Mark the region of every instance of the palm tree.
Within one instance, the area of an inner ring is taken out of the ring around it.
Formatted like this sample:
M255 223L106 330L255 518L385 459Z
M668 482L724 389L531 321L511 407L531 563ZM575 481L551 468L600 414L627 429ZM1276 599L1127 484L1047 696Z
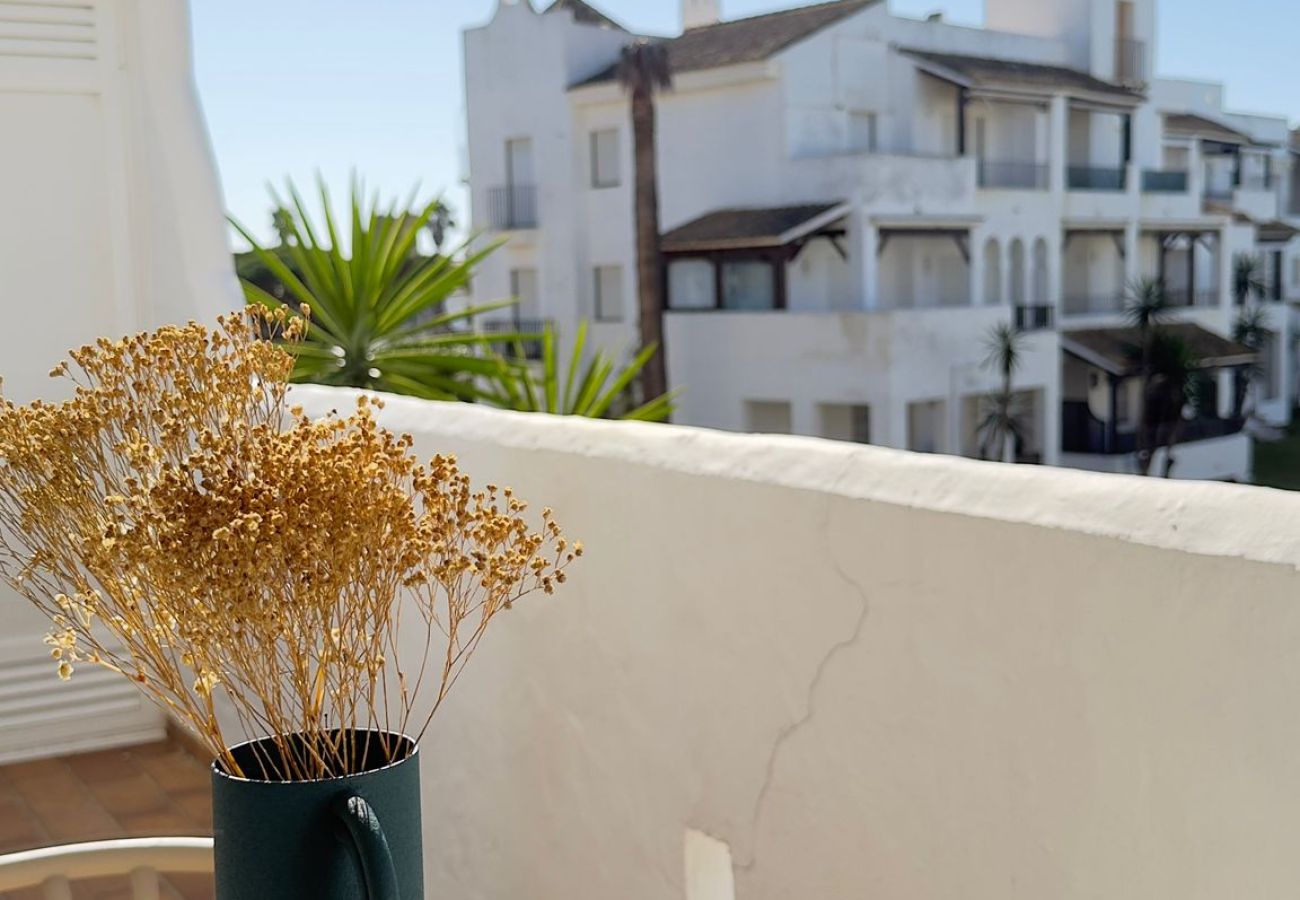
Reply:
M1234 257L1233 276L1233 291L1236 304L1241 310L1233 326L1233 338L1258 353L1272 335L1266 327L1268 318L1262 303L1268 290L1263 275L1263 261L1260 256L1242 253ZM1235 370L1234 377L1233 417L1238 419L1247 417L1251 383L1259 373L1259 367L1254 364Z
M1252 298L1262 300L1267 290L1263 272L1263 259L1256 255L1241 253L1234 258L1233 277L1233 292L1236 305L1243 306Z
M1154 450L1151 423L1147 420L1153 412L1146 401L1150 398L1153 375L1153 362L1160 325L1170 309L1167 295L1164 286L1158 279L1140 279L1130 286L1125 313L1129 323L1138 332L1141 367L1143 407L1138 433L1137 461L1139 475L1149 475Z
M987 354L983 363L984 367L997 372L1001 379L1000 391L990 398L977 430L980 440L980 459L989 459L991 452L996 451L1003 461L1015 462L1018 447L1024 437L1024 428L1016 402L1013 384L1015 374L1021 366L1024 334L1008 323L1000 323L991 329L986 339Z
M613 356L602 350L596 352L584 366L583 359L588 327L586 320L580 323L565 371L562 365L559 341L552 327L548 326L541 336L541 366L534 367L523 361L501 360L501 370L495 380L497 392L485 402L506 409L564 415L646 421L666 421L675 408L675 394L656 395L637 407L630 397L631 384L658 350L652 345L644 349L619 371ZM523 348L521 344L516 350L516 357L523 358Z
M643 396L651 398L665 395L668 390L663 328L663 298L656 147L656 94L673 86L667 51L663 44L641 39L623 48L618 70L619 80L630 98L634 153L635 214L640 334L642 348L658 347L661 352L651 355L641 375Z
M499 362L487 349L488 341L504 339L476 334L470 326L476 315L514 303L510 300L451 310L447 301L468 282L476 266L496 245L475 252L425 257L416 250L417 237L444 205L436 199L411 212L415 198L380 209L377 203L366 203L360 184L352 183L348 223L337 222L324 181L319 184L321 219L315 224L295 186L288 184L288 203L275 196L280 246L265 248L239 222L231 222L252 248L252 253L277 284L270 290L262 280L244 279L247 300L271 307L307 305L311 310L306 339L290 348L297 358L293 380L384 391L432 399L482 399L479 380L497 375Z
M1273 335L1268 328L1268 314L1262 305L1252 305L1242 309L1234 323L1233 330L1233 339L1258 353ZM1248 408L1252 381L1262 371L1257 363L1252 363L1235 370L1234 386L1233 419L1247 418L1251 412Z
M1179 440L1186 419L1184 412L1189 403L1196 366L1189 349L1183 340L1166 332L1157 330L1152 338L1150 355L1151 375L1144 398L1143 427L1149 429L1149 447L1163 446L1166 450L1161 476L1170 479L1175 463L1174 450Z

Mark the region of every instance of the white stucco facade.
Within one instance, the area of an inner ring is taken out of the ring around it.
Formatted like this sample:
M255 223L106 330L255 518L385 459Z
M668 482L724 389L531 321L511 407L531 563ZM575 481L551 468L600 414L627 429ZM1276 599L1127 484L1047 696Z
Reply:
M1268 423L1286 424L1296 398L1295 332L1286 302L1300 298L1300 242L1266 234L1268 224L1293 218L1292 162L1285 119L1231 114L1218 84L1156 78L1155 0L993 0L984 30L895 16L886 2L860 4L760 58L686 67L659 101L658 160L661 222L665 233L670 381L685 390L679 422L751 431L753 404L787 404L786 418L797 433L839 436L818 425L820 405L862 405L871 443L903 448L919 444L905 425L921 404L943 403L931 415L952 424L934 450L966 454L975 445L968 414L994 382L980 369L990 325L1017 320L1034 333L1016 385L1036 397L1037 440L1024 456L1109 470L1133 469L1119 410L1078 407L1087 398L1070 392L1067 351L1038 352L1066 331L1122 328L1124 296L1139 278L1163 278L1178 307L1171 315L1228 338L1240 311L1232 299L1232 263L1241 253L1261 256L1271 284L1265 315L1274 339L1252 409ZM522 0L501 3L489 23L464 34L471 198L474 227L508 242L484 267L473 288L482 301L524 292L523 318L553 320L563 331L596 317L596 339L611 347L633 347L637 339L631 136L627 100L617 82L603 76L633 35L562 9L541 13ZM675 280L673 266L692 259L667 249L674 232L718 211L767 210L819 204L844 210L839 222L800 240L774 277L786 286L768 313L736 312L718 295L714 312L679 311L674 284L702 284L704 269ZM1250 440L1230 440L1230 466L1199 467L1204 452L1179 456L1176 477L1250 479ZM1114 418L1121 436L1104 447L1079 434L1083 417L1097 427ZM737 24L723 23L689 30L679 45L695 47ZM872 351L840 355L865 323L874 323ZM1232 376L1219 372L1217 410L1225 410ZM502 214L502 197L523 202L527 215ZM950 373L955 389L935 394L935 373ZM622 285L610 316L610 278ZM525 165L514 164L521 138L526 142ZM1188 132L1187 116L1206 120Z
M917 900L1285 896L1300 879L1293 837L1300 801L1299 720L1292 697L1300 689L1298 496L1258 488L1130 478L903 453L830 441L505 413L391 397L379 420L414 437L417 454L453 452L475 480L508 484L536 504L546 504L587 550L560 595L527 600L497 622L422 745L427 894L484 898L683 900L873 897ZM315 415L352 405L346 393L313 386L293 393Z
M60 386L46 375L67 350L100 337L126 334L167 323L209 318L242 304L230 262L217 177L192 81L187 4L181 0L16 0L0 5L0 198L0 289L8 308L7 328L0 330L0 370L6 397L19 402L52 395ZM131 742L161 734L163 718L126 683L107 672L88 671L64 686L56 681L42 637L46 624L6 587L0 591L0 760Z

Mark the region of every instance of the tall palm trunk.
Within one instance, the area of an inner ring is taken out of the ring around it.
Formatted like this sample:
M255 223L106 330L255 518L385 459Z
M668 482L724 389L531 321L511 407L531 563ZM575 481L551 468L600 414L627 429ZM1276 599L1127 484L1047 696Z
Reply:
M659 349L648 361L642 373L642 387L646 398L657 397L667 392L666 354L663 325L664 314L656 149L656 111L652 85L639 85L631 91L631 111L634 145L635 217L639 321L642 347L657 345Z
M1137 435L1137 462L1138 474L1144 476L1149 475L1154 456L1155 439L1154 406L1151 395L1152 383L1152 337L1150 325L1142 329L1141 339L1142 352L1141 418L1138 424Z

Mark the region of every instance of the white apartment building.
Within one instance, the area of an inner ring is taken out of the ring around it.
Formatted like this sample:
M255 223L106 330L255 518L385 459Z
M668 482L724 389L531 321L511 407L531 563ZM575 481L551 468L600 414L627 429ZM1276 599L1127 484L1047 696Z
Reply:
M684 33L664 39L675 83L659 100L658 152L670 381L685 390L677 422L728 429L815 435L916 450L975 455L981 405L998 380L984 365L987 333L998 322L1013 322L1026 332L1024 364L1016 377L1029 425L1020 460L1106 471L1132 471L1140 384L1122 311L1128 286L1143 278L1161 278L1177 306L1173 323L1208 376L1177 456L1177 477L1249 480L1253 441L1233 413L1234 369L1253 361L1249 350L1234 342L1233 260L1240 254L1263 255L1270 340L1261 355L1254 408L1267 423L1286 424L1297 395L1300 282L1300 194L1286 120L1225 111L1220 84L1155 78L1155 0L986 0L986 29L900 17L882 0L844 0L721 22L717 0L684 0ZM632 347L636 341L632 152L628 101L614 74L620 49L637 37L582 0L559 0L542 13L525 0L501 0L490 23L464 33L473 228L508 243L485 263L474 285L477 300L517 295L521 323L551 319L563 334L587 317L598 345Z

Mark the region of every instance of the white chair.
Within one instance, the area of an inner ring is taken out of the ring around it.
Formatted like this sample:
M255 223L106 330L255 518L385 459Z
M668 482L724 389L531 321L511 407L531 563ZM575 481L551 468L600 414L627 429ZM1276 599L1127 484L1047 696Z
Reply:
M83 879L120 876L130 880L133 900L160 900L159 873L211 873L213 869L213 847L211 838L175 837L160 837L93 842L36 849L0 856L0 893L29 888L43 888L45 900L71 900L71 883Z

